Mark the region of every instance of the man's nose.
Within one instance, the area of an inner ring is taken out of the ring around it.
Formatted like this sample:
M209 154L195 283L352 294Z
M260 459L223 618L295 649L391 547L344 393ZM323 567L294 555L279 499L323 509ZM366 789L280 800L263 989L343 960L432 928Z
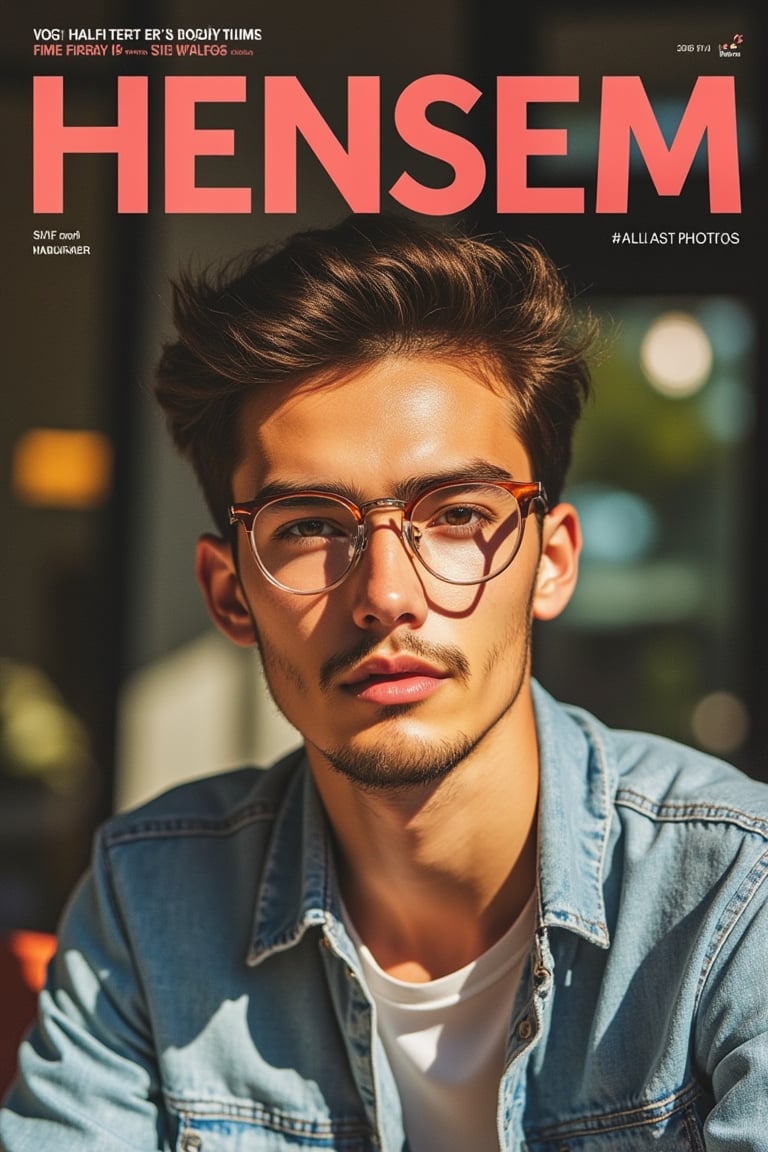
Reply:
M403 534L402 512L392 509L380 509L368 515L366 523L366 545L356 569L348 579L352 586L354 620L358 627L368 629L379 627L386 630L401 624L417 629L424 621L428 610L425 592L417 565L406 545Z

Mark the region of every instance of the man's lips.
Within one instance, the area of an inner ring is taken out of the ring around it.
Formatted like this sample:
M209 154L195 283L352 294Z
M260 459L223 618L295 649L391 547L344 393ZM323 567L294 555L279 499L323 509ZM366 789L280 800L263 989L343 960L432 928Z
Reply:
M342 690L358 699L379 704L401 704L414 703L431 696L450 675L447 671L409 656L389 658L377 658L364 661L344 677L339 683Z

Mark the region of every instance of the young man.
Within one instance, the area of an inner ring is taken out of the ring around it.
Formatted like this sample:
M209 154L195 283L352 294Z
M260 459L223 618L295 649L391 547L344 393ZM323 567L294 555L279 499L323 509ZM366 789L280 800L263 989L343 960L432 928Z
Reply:
M197 575L214 621L236 644L258 646L273 699L304 736L304 748L269 771L246 770L192 783L109 822L99 835L92 868L67 910L38 1025L21 1051L20 1076L0 1121L6 1152L178 1149L203 1152L309 1149L457 1152L506 1150L765 1149L768 1129L768 789L718 762L656 737L612 732L589 715L557 704L530 678L530 624L561 613L576 583L580 535L576 510L560 500L574 425L588 390L589 325L579 333L564 284L536 247L486 242L383 217L351 218L334 229L304 234L211 282L182 280L175 297L178 340L164 351L157 390L176 444L194 465L220 531L199 540Z

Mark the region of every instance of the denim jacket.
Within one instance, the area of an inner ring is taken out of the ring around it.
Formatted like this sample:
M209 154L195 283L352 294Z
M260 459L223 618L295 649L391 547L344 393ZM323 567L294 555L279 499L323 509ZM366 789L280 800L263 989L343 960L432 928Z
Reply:
M20 1074L0 1114L0 1147L6 1152L122 1152L160 1149L181 1152L288 1152L327 1148L345 1152L406 1152L399 1099L356 953L343 925L328 830L304 757L298 752L269 770L247 769L188 784L104 825L96 841L93 864L67 908L60 930L60 945L40 1001L40 1018L20 1051ZM533 1152L632 1152L640 1150L768 1150L768 788L720 762L656 737L611 731L580 710L563 708L534 685L541 767L537 928L509 1027L507 1056L497 1099L500 1148Z

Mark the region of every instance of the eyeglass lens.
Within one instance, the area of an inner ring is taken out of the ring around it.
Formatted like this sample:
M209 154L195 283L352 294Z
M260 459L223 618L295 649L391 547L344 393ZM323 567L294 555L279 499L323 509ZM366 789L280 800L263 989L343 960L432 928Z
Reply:
M522 518L517 498L499 486L479 483L463 483L428 491L414 506L405 533L409 545L425 567L438 577L454 584L483 582L504 569L511 562L519 546L522 530ZM298 495L276 499L261 509L253 521L252 546L262 566L279 585L298 592L323 591L340 581L352 565L361 543L356 517L346 506L333 497Z

